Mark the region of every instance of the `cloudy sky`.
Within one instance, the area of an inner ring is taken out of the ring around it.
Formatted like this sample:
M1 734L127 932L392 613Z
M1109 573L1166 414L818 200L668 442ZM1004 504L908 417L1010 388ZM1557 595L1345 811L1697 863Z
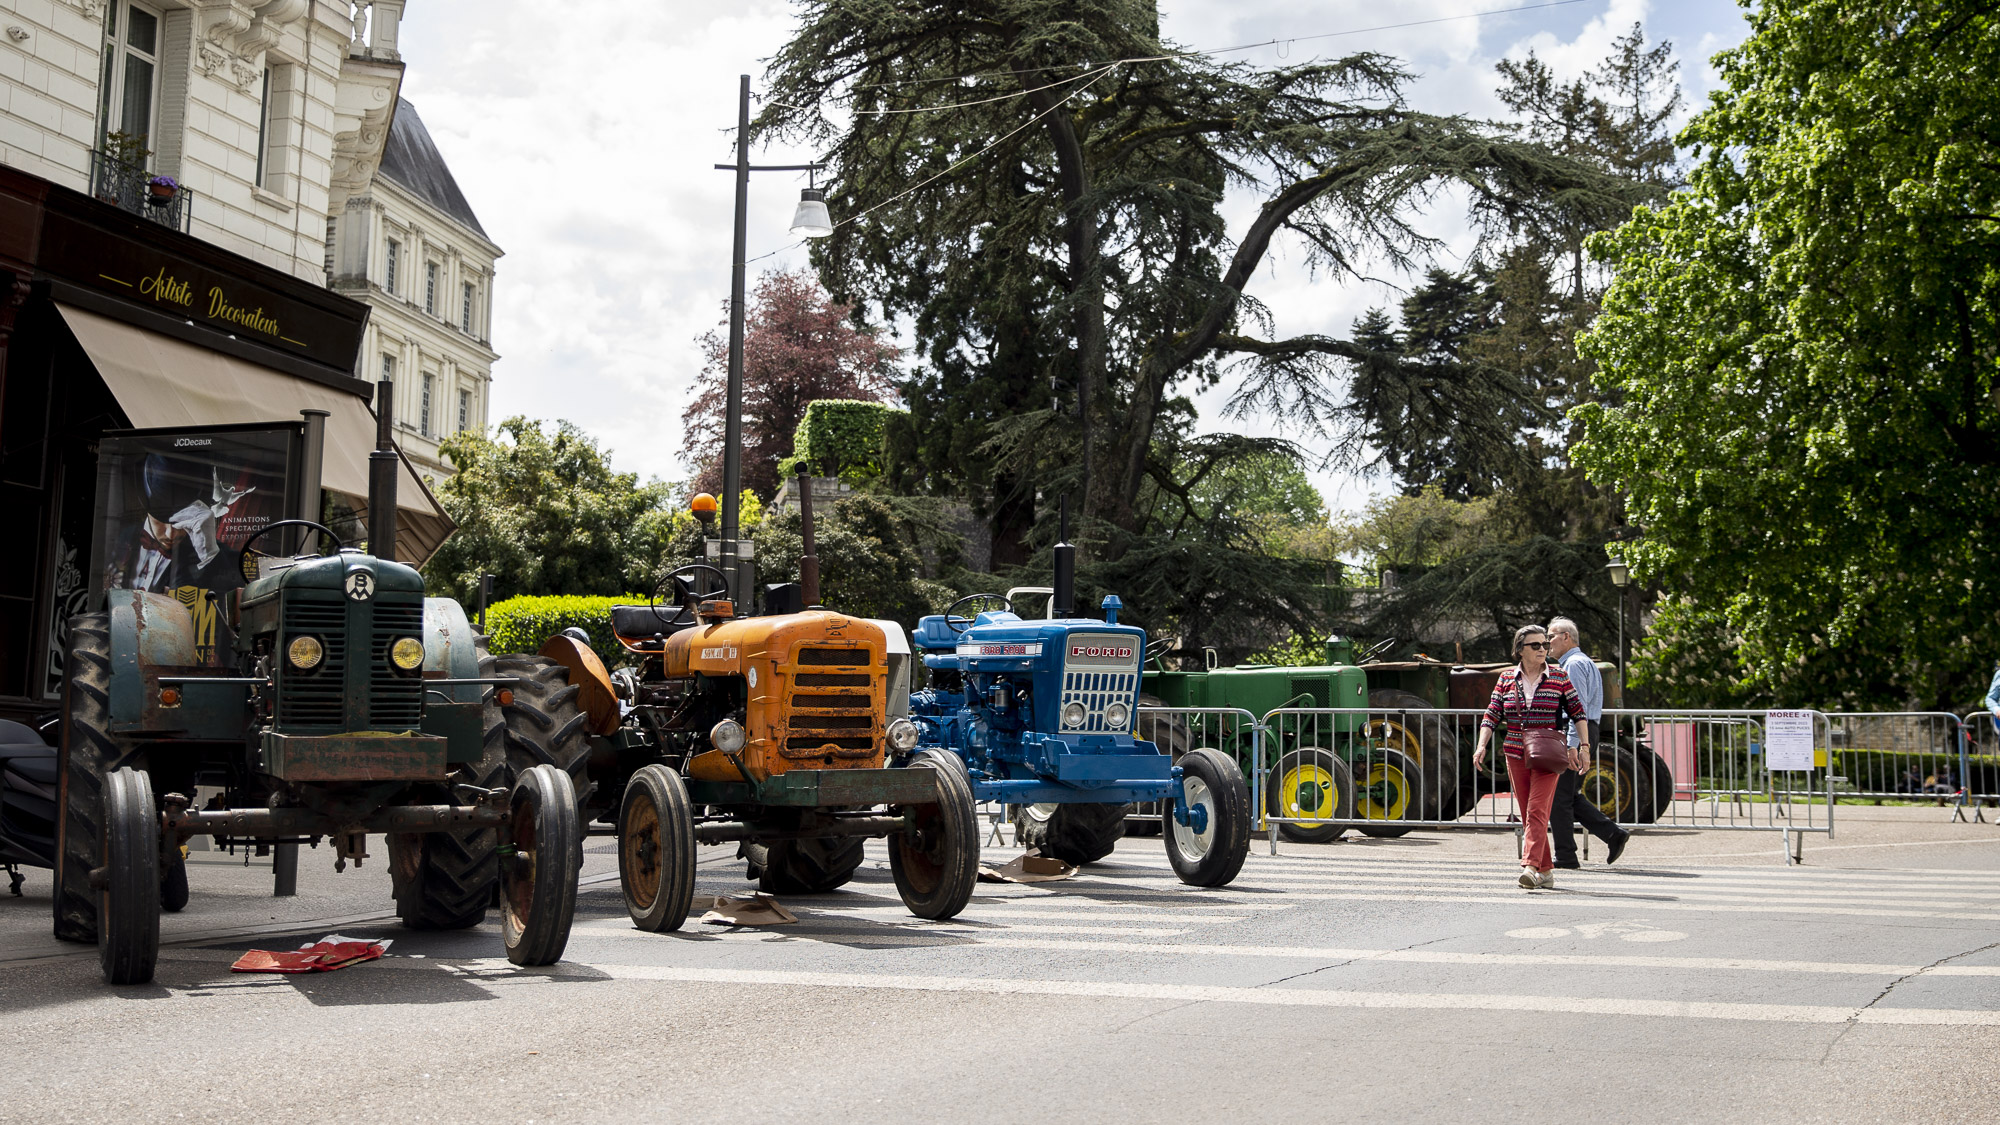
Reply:
M410 0L402 28L406 97L416 104L488 233L502 246L493 336L499 352L490 417L566 418L601 439L620 469L682 480L680 419L701 361L695 338L719 323L728 289L732 176L711 166L731 159L738 74L761 74L794 27L794 6L785 0L633 4L596 0ZM1433 111L1496 117L1494 62L1533 49L1565 77L1581 74L1605 57L1612 39L1636 22L1677 46L1690 104L1700 105L1715 77L1705 60L1744 37L1743 15L1732 0L1583 0L1509 13L1537 0L1161 0L1164 33L1183 47L1209 49L1295 38L1302 41L1227 55L1266 64L1371 50L1402 56L1422 77L1409 93L1412 104ZM1278 315L1280 331L1343 333L1362 311L1400 299L1395 286L1309 277L1282 245L1251 288ZM751 257L783 248L801 182L784 173L752 178L748 226ZM1384 487L1381 480L1328 475L1316 479L1332 510L1355 509ZM1453 247L1441 265L1456 266L1472 244L1460 215L1446 204L1426 222ZM770 150L752 156L765 163L803 163L812 153ZM804 264L804 252L793 248L756 264L756 269ZM1230 200L1233 229L1241 230L1256 203L1247 197ZM1218 415L1219 400L1201 404L1211 427L1243 427ZM1471 14L1490 14L1387 30L1364 29ZM1246 427L1272 433L1268 420Z

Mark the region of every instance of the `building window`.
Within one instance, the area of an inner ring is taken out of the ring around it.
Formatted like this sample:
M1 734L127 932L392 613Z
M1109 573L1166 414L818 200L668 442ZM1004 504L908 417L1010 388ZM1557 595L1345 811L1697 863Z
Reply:
M428 438L432 436L432 402L434 379L433 374L425 373L422 378L419 429L421 435Z
M106 24L107 39L100 92L100 108L107 151L132 163L141 163L132 157L152 149L159 77L158 58L161 19L158 11L134 3L113 3L107 7Z
M397 292L400 251L400 243L394 239L387 240L385 264L385 280L384 289L393 296Z
M384 354L382 359L380 380L384 382L393 382L395 365L395 360L392 355Z
M437 315L437 295L439 275L439 265L434 262L426 262L426 271L424 308L426 313L433 316Z
M471 409L471 396L469 390L461 388L458 392L458 409L457 430L462 432L470 429Z
M472 331L473 301L474 297L474 287L470 282L462 284L461 330L470 335Z
M271 114L272 106L272 69L267 67L262 70L257 141L257 161L254 183L259 187L268 186L267 178L272 170L270 157L273 135Z

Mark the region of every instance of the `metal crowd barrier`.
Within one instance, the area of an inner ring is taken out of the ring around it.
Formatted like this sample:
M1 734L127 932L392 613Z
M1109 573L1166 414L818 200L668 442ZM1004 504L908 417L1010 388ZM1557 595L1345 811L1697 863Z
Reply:
M1993 715L1984 709L1967 712L1960 720L1963 802L1955 818L1985 822L1985 808L2000 805L2000 734ZM1966 814L1966 808L1971 808L1970 818Z
M1244 764L1274 852L1277 835L1304 842L1331 840L1352 829L1371 836L1398 836L1417 828L1520 831L1498 730L1482 768L1472 764L1482 710L1282 708L1265 715L1259 757ZM1652 827L1779 833L1789 863L1798 860L1805 834L1833 834L1831 724L1822 712L1798 711L1622 709L1605 712L1581 793L1621 826L1640 832ZM1778 752L1790 768L1769 768Z
M1141 706L1135 722L1138 738L1153 742L1177 761L1188 750L1211 747L1235 758L1251 791L1252 809L1261 808L1262 788L1263 726L1252 712L1234 708L1185 708ZM1136 803L1127 819L1127 834L1150 835L1161 831L1162 802Z
M1835 798L1918 800L1958 806L1964 803L1970 756L1960 717L1946 712L1826 712L1831 728Z

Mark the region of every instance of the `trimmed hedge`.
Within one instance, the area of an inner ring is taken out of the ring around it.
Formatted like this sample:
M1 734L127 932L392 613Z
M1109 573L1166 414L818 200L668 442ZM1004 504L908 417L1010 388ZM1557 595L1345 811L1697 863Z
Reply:
M804 471L827 477L870 477L880 475L884 459L884 434L890 414L902 413L884 403L860 400L821 399L810 403L794 433L794 454L780 462L779 472L782 479Z
M600 596L533 596L523 595L497 602L487 608L487 625L490 652L497 654L537 652L546 639L574 625L590 636L592 646L609 667L617 665L623 650L611 633L609 611L614 604L646 604L646 595Z

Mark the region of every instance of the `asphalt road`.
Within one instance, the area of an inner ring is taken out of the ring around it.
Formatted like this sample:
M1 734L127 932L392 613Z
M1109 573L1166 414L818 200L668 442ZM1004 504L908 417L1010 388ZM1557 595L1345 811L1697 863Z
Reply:
M901 909L879 847L846 891L786 901L799 924L738 932L693 922L673 936L632 931L618 895L608 841L595 841L567 960L549 970L519 971L502 959L494 927L450 935L406 933L380 917L388 898L378 863L334 877L326 852L306 853L299 899L268 899L268 873L197 855L194 905L171 919L156 984L117 990L101 985L93 953L48 942L46 872L0 910L0 1121L785 1121L1534 1120L1962 1121L1991 1116L2000 1086L2000 827L1958 824L1930 839L1808 850L1808 867L1783 867L1774 840L1642 838L1615 869L1596 863L1545 893L1514 888L1510 837L1429 835L1254 853L1240 880L1223 891L1194 891L1174 881L1157 838L1129 838L1112 860L1060 884L982 886L971 907L951 924L920 923ZM395 939L390 958L335 973L293 978L231 975L227 965L247 948L286 948L331 932ZM741 863L712 848L698 893L743 892Z

